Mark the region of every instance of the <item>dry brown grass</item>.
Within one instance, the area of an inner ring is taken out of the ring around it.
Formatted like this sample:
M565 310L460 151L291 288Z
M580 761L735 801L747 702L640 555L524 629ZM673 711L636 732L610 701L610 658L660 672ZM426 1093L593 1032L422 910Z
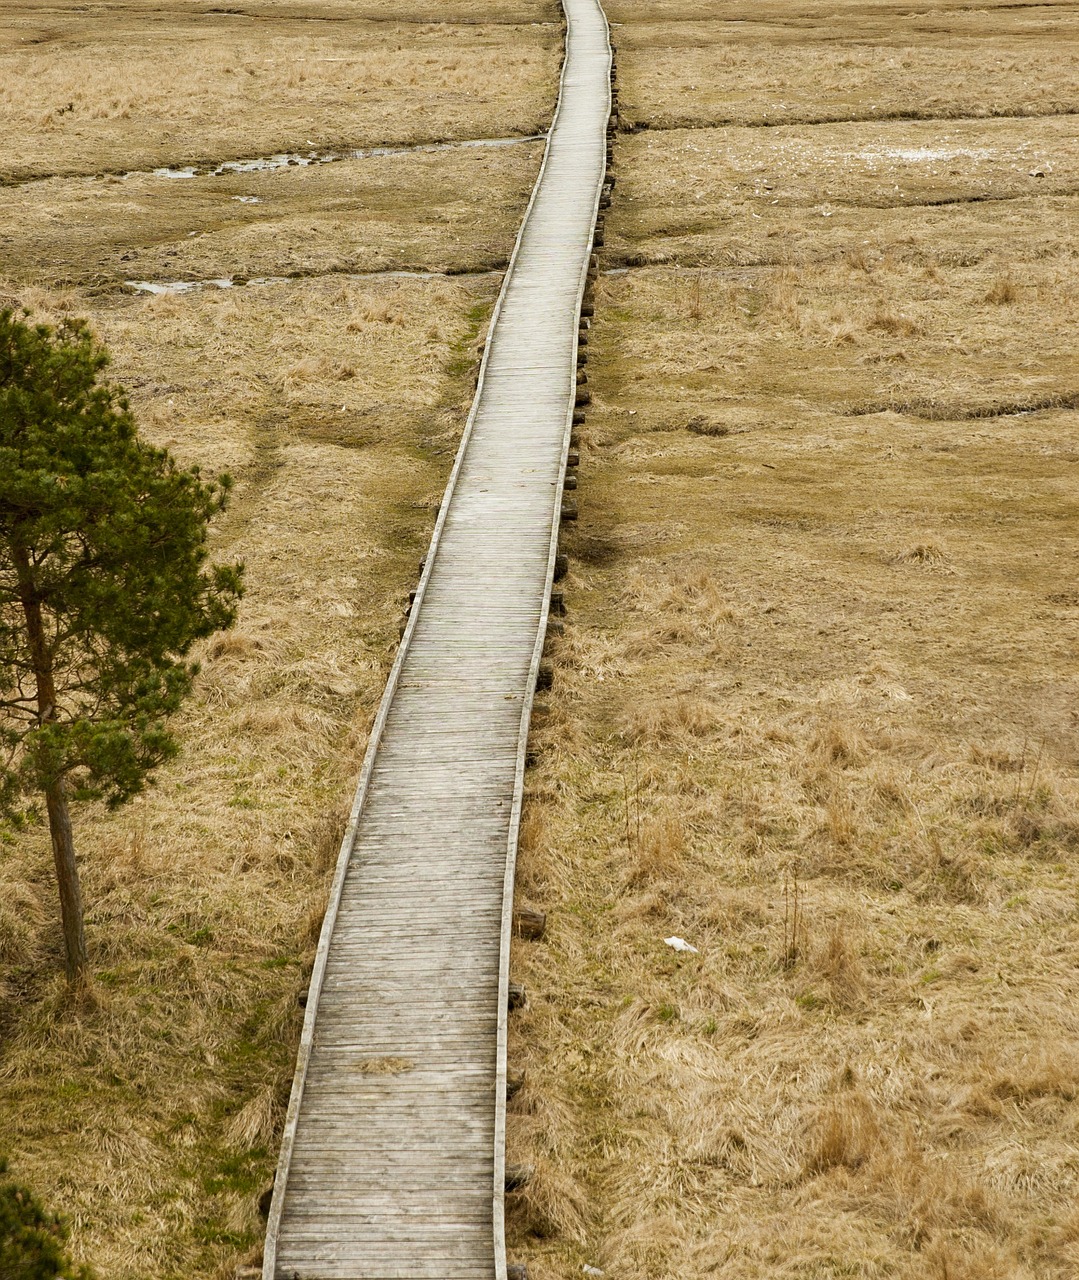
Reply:
M621 1276L897 1276L907 1280L1065 1280L1079 1265L1074 1158L1079 1071L1075 851L1079 847L1071 469L1075 464L1074 264L1067 244L1078 165L1064 123L996 123L715 131L623 139L608 258L667 264L607 279L597 306L578 528L555 689L537 715L520 870L521 892L550 910L549 941L517 948L531 1000L514 1018L513 1060L529 1069L511 1116L511 1158L535 1164L535 1180L511 1201L511 1246L538 1278L577 1275L583 1262ZM258 1243L255 1199L270 1171L299 1028L297 1007L352 779L461 419L480 327L497 281L311 279L146 302L117 295L117 278L130 276L290 274L374 265L481 266L504 253L529 162L526 152L264 175L263 202L229 217L202 179L158 215L152 185L74 183L4 194L3 235L19 236L3 290L47 313L90 313L152 439L239 481L218 545L247 559L250 590L237 631L207 646L198 694L182 721L187 755L123 815L86 814L80 830L98 976L95 1004L69 1010L56 973L55 911L40 831L6 842L2 867L3 1121L21 1172L76 1221L76 1248L111 1276L222 1276ZM285 147L306 94L327 139L337 69L290 86L288 67L269 58L265 96L218 123L199 111L234 72L213 60L172 87L196 157ZM151 101L110 119L104 83L95 109L29 128L28 168L176 161ZM446 21L482 16L464 0L452 8L319 5L317 16L347 17L400 70L397 47L448 60ZM943 15L950 71L964 30L985 29L1010 50L1027 20L1047 75L1025 89L1035 107L1071 89L1066 55L1043 39L1067 10ZM627 107L715 124L715 100L682 86L663 57L622 62ZM491 113L440 60L406 128L473 129ZM770 27L746 119L788 71L793 119L819 91L820 52L776 48ZM861 39L897 17L887 4L762 8L813 42L814 17ZM833 106L847 112L892 53L864 44L834 71ZM413 136L385 123L405 84L374 86L368 112L341 118L349 139ZM660 0L622 43L655 48L658 21L724 17L711 4ZM916 40L910 66L887 81L912 110L944 56ZM748 42L720 75L708 34L678 54L728 98ZM481 11L510 27L451 38L527 51L515 8ZM985 56L968 53L937 111L981 93ZM30 6L6 30L47 34L62 18ZM516 120L532 120L541 66L528 63ZM10 37L5 47L27 76L49 68ZM1005 106L1016 105L1019 77L1005 67L997 81ZM1039 402L1057 408L999 419L975 415ZM498 201L489 240L477 240L478 210ZM700 948L695 956L665 946L674 934Z
M791 265L831 258L869 269L881 263L881 243L888 243L892 258L961 266L1016 246L1017 224L1033 238L1023 249L1034 260L1039 247L1051 256L1064 250L1057 230L1079 191L1079 151L1069 117L1032 120L854 123L776 128L703 128L624 137L618 142L623 165L620 216L607 244L616 260L723 266Z
M927 235L902 258L892 252L896 227L876 228L868 246L876 264L868 271L843 259L778 266L711 268L692 272L664 267L640 269L610 279L606 287L613 306L647 312L649 325L622 326L627 358L612 374L626 405L616 404L601 426L602 443L633 451L640 443L618 441L625 432L686 430L698 438L698 456L713 456L715 439L773 423L777 415L816 415L855 414L851 430L874 429L865 416L890 411L954 424L1038 407L1071 406L1079 389L1079 369L1070 335L1076 322L1076 263L1064 243L1049 252L1036 242L1028 253L1023 242L985 250L978 260L958 265ZM1001 274L1020 274L1025 286L1006 307L989 298ZM781 467L789 449L813 466L815 449L798 433L768 462ZM950 426L920 441L924 451L951 457ZM672 400L665 382L675 376L686 393ZM738 457L736 440L719 456ZM1027 221L1013 214L1012 232ZM699 278L700 319L694 318Z
M397 636L395 621L428 535L467 402L478 323L494 298L496 278L428 281L320 280L148 300L109 300L95 308L88 298L29 289L22 296L42 316L58 305L86 314L110 347L146 436L210 470L228 467L237 479L234 501L216 536L217 551L246 561L248 588L237 629L206 644L196 695L178 723L184 754L149 793L118 815L84 811L77 822L96 997L88 1012L66 1009L46 841L39 829L5 839L2 967L5 997L2 1131L20 1172L74 1219L76 1249L111 1277L223 1275L259 1241L256 1199L271 1175L299 1030L298 993L304 986L354 778Z
M83 810L77 824L94 979L92 999L70 1008L64 990L47 841L40 826L0 837L0 1142L19 1174L72 1220L74 1250L112 1280L184 1276L220 1280L261 1247L257 1199L271 1176L294 1063L306 979L359 761L467 408L484 326L508 255L539 156L537 147L381 158L218 179L59 179L0 190L1 300L28 305L38 319L84 314L107 345L145 435L187 462L235 476L234 500L215 532L215 553L246 561L248 589L235 630L206 644L196 692L177 724L184 752L148 794L119 814ZM256 154L313 138L369 139L507 132L538 125L552 95L558 28L519 26L548 9L487 6L488 27L465 0L442 16L469 22L454 31L382 5L254 8L257 20L125 8L104 13L31 6L5 10L0 25L0 137L20 139L22 169L129 167L191 155ZM153 298L124 293L121 280L221 277L288 276L290 280ZM45 125L31 117L63 83L79 108ZM424 279L349 275L386 266L485 273ZM130 108L109 108L105 62L130 83ZM153 64L164 41L181 53L171 74ZM242 97L227 91L252 60ZM371 93L340 91L361 74ZM492 86L485 98L469 93L479 76Z
M538 164L541 143L502 148L452 151L344 161L322 166L182 180L146 176L54 180L0 190L0 235L5 245L5 269L9 277L26 282L37 280L44 260L52 276L104 290L119 287L123 280L157 281L286 276L392 270L474 271L503 268L513 242L520 208L527 200Z
M486 21L452 10L429 16L379 2L358 13L353 7L285 3L240 14L212 10L177 10L158 22L153 6L137 4L95 13L35 5L5 10L0 58L0 179L147 168L172 163L229 159L327 145L348 145L526 134L545 126L552 102L558 55L557 10L547 3L490 9Z
M558 28L550 23L430 24L393 10L394 21L329 12L316 22L305 9L285 5L256 20L229 14L174 16L166 23L135 6L110 14L50 13L43 31L19 25L20 13L5 14L10 48L0 51L0 139L18 140L17 154L0 155L0 238L5 276L26 285L45 277L109 290L125 280L198 280L393 270L476 271L503 267L539 161L538 144L346 159L334 163L181 178L154 175L149 169L288 153L332 152L381 142L404 143L531 134L545 125L557 70ZM116 120L94 107L95 95L107 94L110 74L147 100ZM35 113L59 84L77 107L41 124ZM4 188L3 178L79 174Z
M581 523L566 535L568 630L553 644L555 691L535 733L520 892L550 910L549 941L519 944L514 961L531 1001L515 1018L511 1054L530 1079L511 1118L511 1159L546 1161L546 1184L586 1211L557 1229L559 1207L511 1217L512 1249L540 1279L578 1274L584 1263L621 1277L901 1277L905 1280L1065 1280L1079 1264L1075 1221L1076 1165L1079 747L1073 655L1079 633L1071 470L1079 459L1075 410L1073 201L1035 191L1070 189L1075 154L1062 122L712 130L619 138L619 179L605 243L609 262L669 263L607 277L599 289L588 371L593 402L582 430ZM692 97L653 47L688 34L659 21L739 16L672 2L620 6L622 66L627 99L642 111L726 112L740 82L724 68ZM788 66L807 54L786 101L814 92L821 59L805 43L892 13L885 4L828 6L769 7L708 55L771 71L777 17L787 18ZM1017 16L949 13L932 21L975 24L1018 58ZM1021 158L1046 147L1061 164L1049 178L1031 178ZM920 208L915 202L988 193L1023 198ZM980 94L980 79L955 73L940 93ZM867 68L892 56L879 38L858 55ZM887 81L924 106L917 78ZM1071 22L1071 11L1044 11L1029 22ZM663 943L675 934L700 950L679 955Z
M1079 109L1079 57L1075 54L1076 13L1067 5L997 11L988 23L983 9L922 6L917 11L895 4L861 4L839 11L799 5L796 13L773 5L771 14L755 11L751 22L731 8L727 13L660 17L654 9L625 1L611 6L611 16L627 23L616 35L619 44L623 115L628 124L664 128L722 123L775 124L851 119L887 119L892 116L938 118L1055 114Z

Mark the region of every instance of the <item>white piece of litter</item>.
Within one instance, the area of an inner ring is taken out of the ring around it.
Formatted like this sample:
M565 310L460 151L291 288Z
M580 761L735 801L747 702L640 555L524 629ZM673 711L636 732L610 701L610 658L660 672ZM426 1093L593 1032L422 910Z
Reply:
M587 1275L592 1276L604 1276L605 1272L601 1269L595 1267L585 1263L582 1267L582 1272Z
M667 945L677 951L697 954L699 950L680 937L676 936L672 936L663 940Z

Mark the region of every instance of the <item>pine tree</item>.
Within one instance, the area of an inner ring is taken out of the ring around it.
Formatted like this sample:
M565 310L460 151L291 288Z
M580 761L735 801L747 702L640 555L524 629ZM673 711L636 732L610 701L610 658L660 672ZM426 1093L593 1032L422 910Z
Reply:
M5 310L0 313L0 812L15 821L24 816L27 797L44 796L59 889L68 978L77 984L88 965L69 801L99 798L116 807L140 792L155 767L174 755L178 746L165 724L190 689L197 668L186 656L195 641L233 623L243 567L208 563L208 521L225 507L231 481L225 475L210 483L139 439L124 392L103 377L109 359L82 321L65 321L57 329L28 323Z
M66 1255L67 1228L59 1217L45 1209L29 1188L10 1179L6 1162L0 1158L0 1276L5 1280L94 1280L89 1267L74 1265Z

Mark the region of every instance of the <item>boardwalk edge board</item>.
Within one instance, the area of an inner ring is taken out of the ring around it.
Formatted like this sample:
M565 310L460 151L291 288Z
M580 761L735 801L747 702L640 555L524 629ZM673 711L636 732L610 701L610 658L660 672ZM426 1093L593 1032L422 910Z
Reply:
M570 393L566 412L545 582L542 598L541 616L529 672L519 737L504 886L500 951L495 1106L495 1156L493 1195L496 1280L507 1280L504 1203L509 972L513 929L515 870L523 802L529 728L541 660L543 654L555 577L565 477L573 430L575 396ZM576 377L580 315L588 280L591 242L582 258L572 329L572 345L568 373ZM569 0L562 0L567 19L566 50L560 80L559 98L549 135L550 139L562 107L573 21L569 9ZM594 0L605 25L607 50L606 105L604 121L611 115L611 63L610 28L600 0ZM546 169L550 142L517 239L520 244ZM596 185L591 216L592 235L597 221L606 167L601 165ZM504 287L512 272L517 250L516 244Z
M541 164L489 324L474 397L440 507L414 599L370 735L348 823L340 847L312 971L295 1072L281 1142L263 1254L262 1280L278 1280L277 1251L299 1118L313 1049L321 994L344 887L381 744L422 608L484 393L487 368L504 303L512 282L519 253L547 170L556 129L562 112L576 15L589 10L602 21L606 37L607 70L604 127L611 110L610 77L611 55L609 26L599 0L562 0L566 24L565 46L556 105ZM574 395L568 395L540 615L522 704L503 885L500 936L494 1126L494 1175L491 1189L495 1280L507 1280L504 1215L507 1047L510 945L512 936L515 865L523 798L529 725L545 639L558 543L563 490L573 422ZM577 322L587 285L590 254L590 240L581 257L575 312L572 318L572 350L566 378L575 370L578 344ZM601 164L595 184L591 221L593 232L600 205L605 170Z

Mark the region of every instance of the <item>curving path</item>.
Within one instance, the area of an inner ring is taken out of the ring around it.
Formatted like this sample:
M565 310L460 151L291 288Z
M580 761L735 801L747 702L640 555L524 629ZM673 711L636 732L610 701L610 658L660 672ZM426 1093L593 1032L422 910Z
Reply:
M605 129L610 110L610 49L607 25L598 0L563 0L569 29L560 96L541 171L494 316L476 397L446 493L409 622L375 725L319 944L267 1231L264 1280L506 1280L503 1220L506 1005L513 878L528 723L547 618L574 395L578 320L605 166Z

